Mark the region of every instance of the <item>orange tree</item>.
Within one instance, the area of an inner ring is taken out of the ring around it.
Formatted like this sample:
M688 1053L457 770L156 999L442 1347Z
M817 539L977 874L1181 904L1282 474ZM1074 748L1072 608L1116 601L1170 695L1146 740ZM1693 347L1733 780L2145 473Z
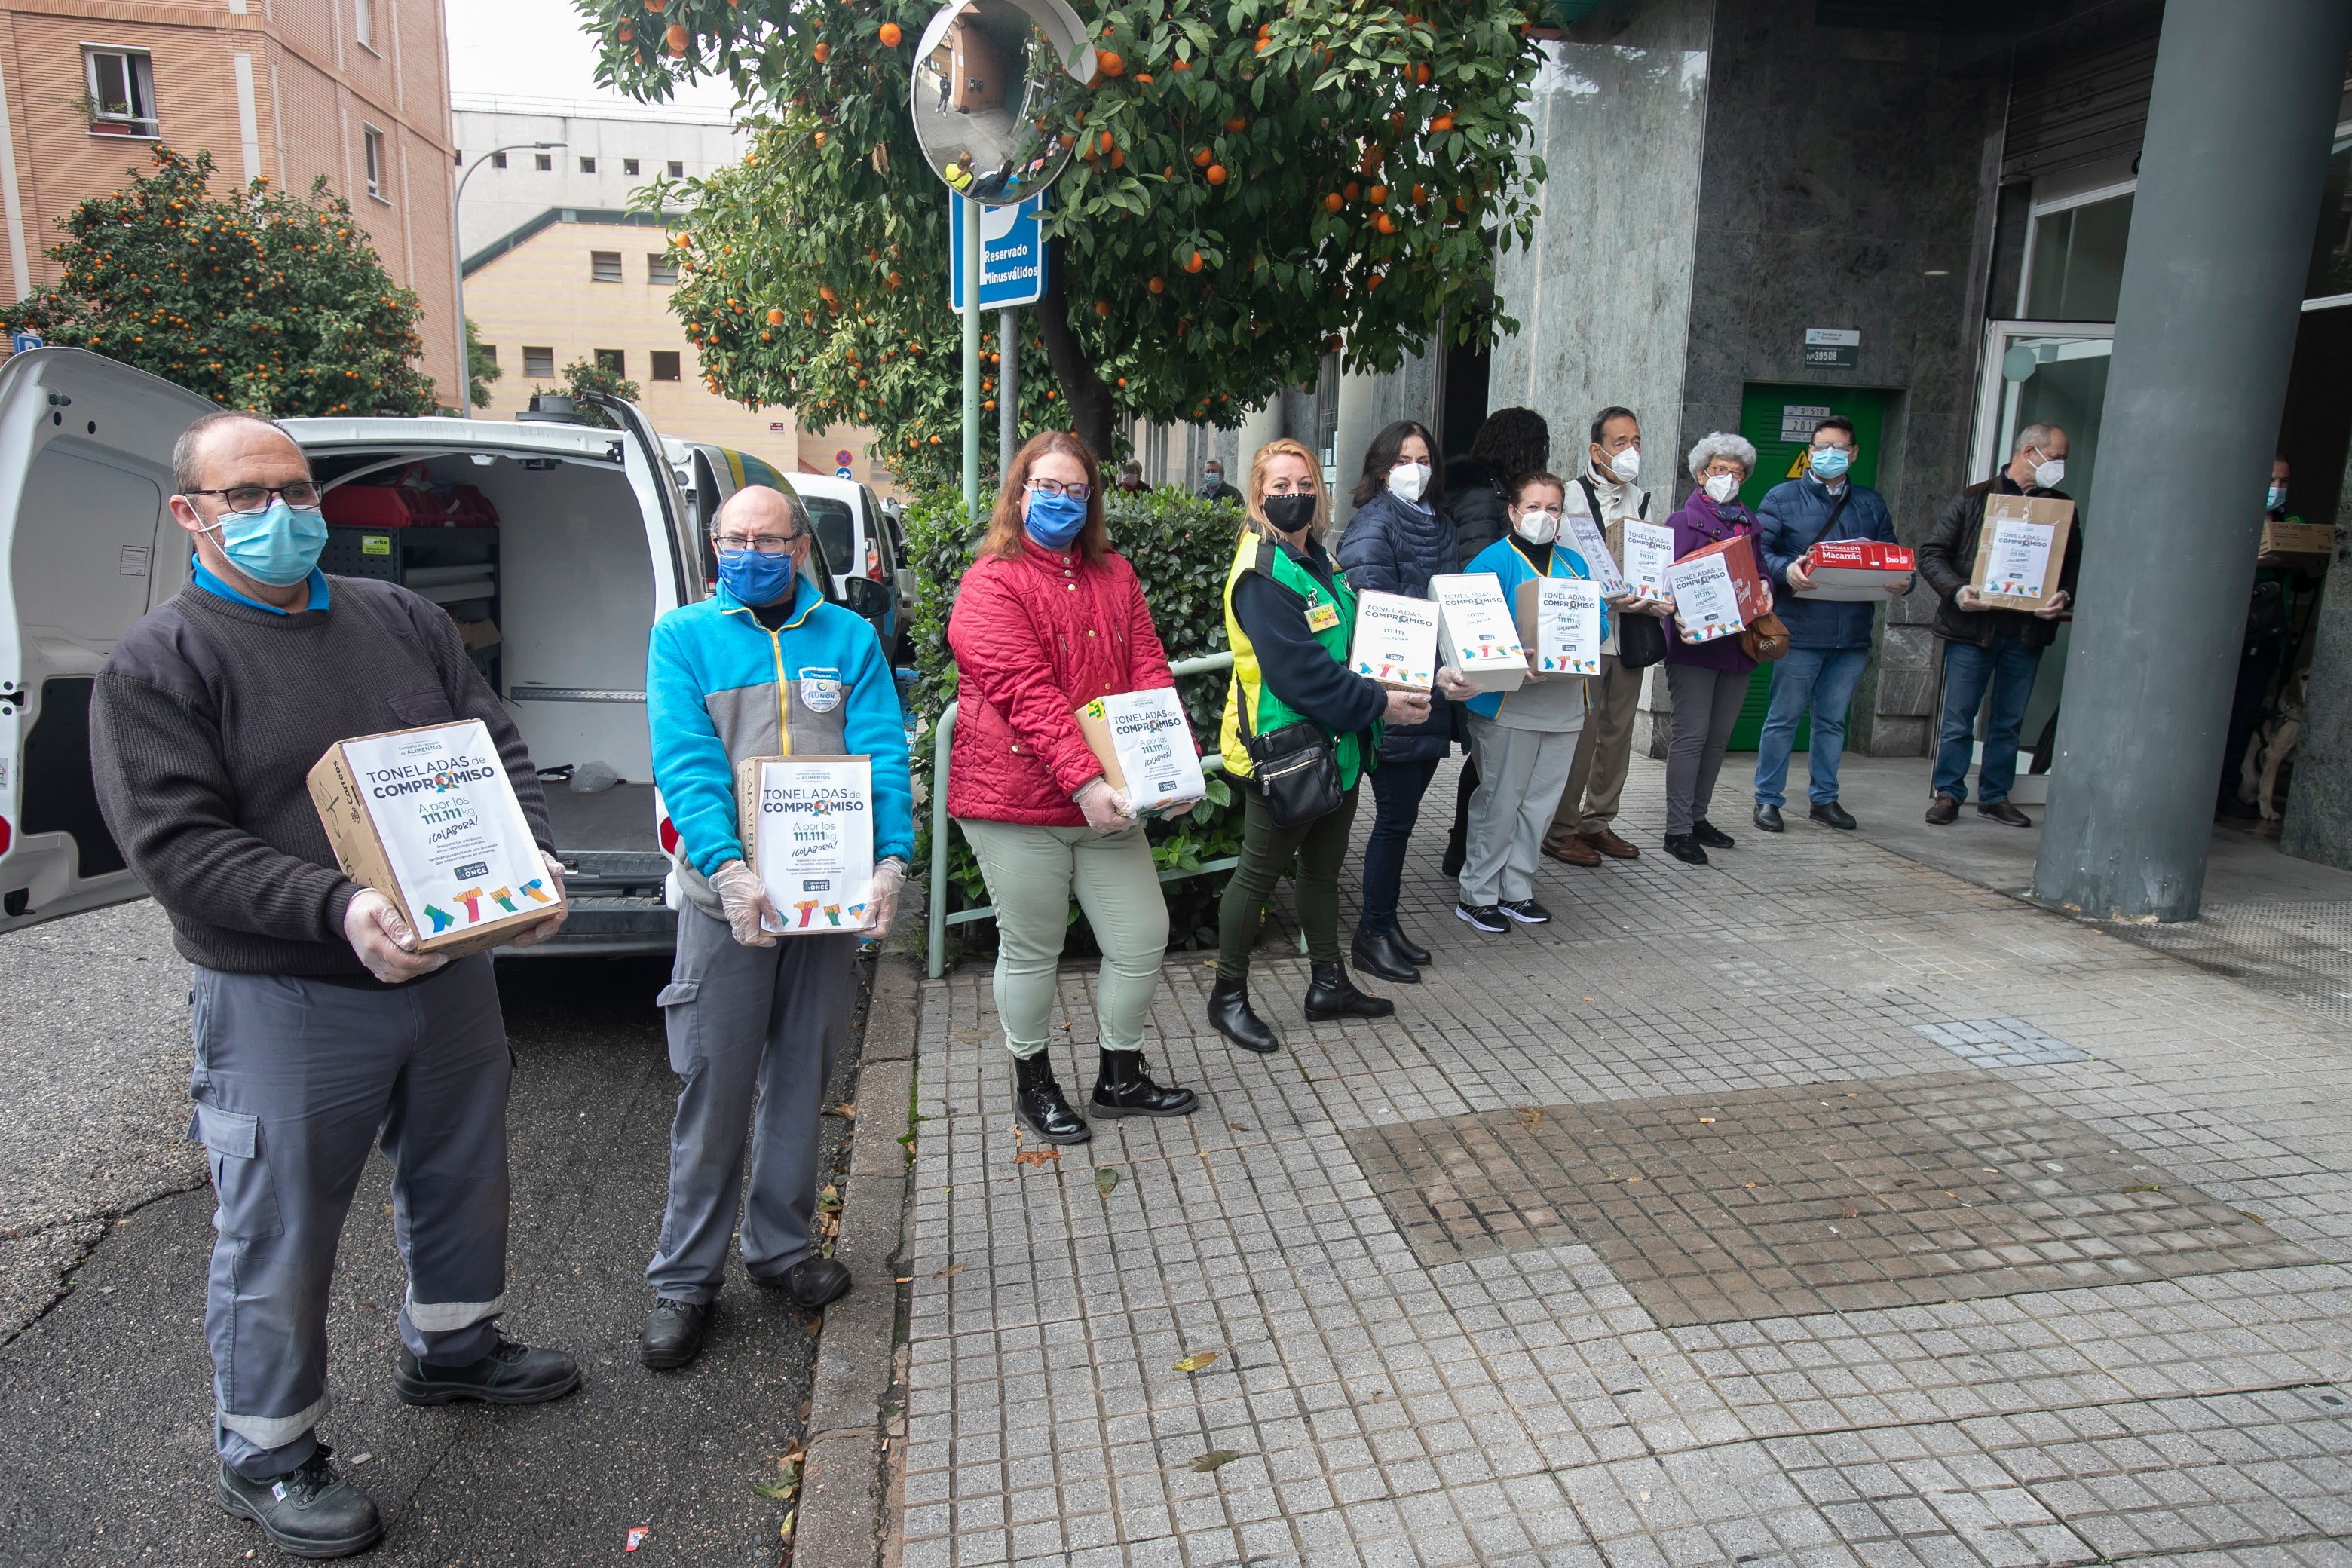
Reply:
M346 413L429 414L436 408L433 384L414 363L422 353L416 295L393 281L343 199L330 194L322 175L305 198L270 190L263 181L223 199L210 194L213 157L204 151L190 158L157 144L149 174L136 173L122 191L84 200L59 222L67 238L47 253L63 267L61 279L0 310L7 329L37 331L48 343L90 348L227 405L287 417Z
M1100 73L1056 127L1076 153L1051 196L1049 288L1023 350L1023 424L1070 426L1108 454L1119 416L1230 425L1280 386L1312 380L1322 354L1343 346L1350 369L1387 371L1438 330L1454 344L1481 345L1517 324L1497 314L1490 289L1495 247L1527 239L1543 164L1517 152L1538 55L1526 32L1532 0L1423 0L1419 12L1356 0L1076 0L1099 52ZM576 0L603 43L601 79L649 99L698 74L721 74L764 112L744 162L687 185L692 227L677 236L684 281L674 298L715 391L751 403L792 405L811 426L848 420L883 430L888 457L918 476L959 455L961 330L947 308L948 195L919 154L908 112L908 69L931 0L814 5L803 0Z

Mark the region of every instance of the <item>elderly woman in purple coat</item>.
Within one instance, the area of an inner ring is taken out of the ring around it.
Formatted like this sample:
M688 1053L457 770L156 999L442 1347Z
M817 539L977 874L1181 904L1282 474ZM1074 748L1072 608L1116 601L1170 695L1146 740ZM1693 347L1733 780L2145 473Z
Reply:
M1732 729L1741 710L1755 662L1743 655L1739 637L1726 637L1696 644L1681 637L1670 639L1664 662L1672 705L1672 725L1667 765L1665 850L1686 863L1706 864L1708 848L1729 848L1735 840L1708 823L1706 815ZM1714 542L1758 532L1758 520L1737 498L1758 459L1755 447L1736 434L1717 432L1700 440L1689 454L1689 470L1699 487L1669 520L1676 560Z

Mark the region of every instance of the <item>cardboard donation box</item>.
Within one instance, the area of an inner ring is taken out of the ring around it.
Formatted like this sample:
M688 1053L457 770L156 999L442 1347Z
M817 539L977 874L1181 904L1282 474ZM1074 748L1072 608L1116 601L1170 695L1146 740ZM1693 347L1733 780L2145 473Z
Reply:
M1533 578L1519 583L1515 590L1515 622L1532 674L1549 676L1586 677L1600 674L1601 603L1599 584L1580 579Z
M1708 641L1742 631L1765 611L1765 588L1757 569L1751 541L1748 536L1737 536L1696 550L1668 569L1668 585L1675 597L1675 619L1699 642Z
M1674 531L1669 527L1628 518L1622 525L1623 556L1622 570L1629 592L1635 597L1655 603L1663 601L1668 593L1666 574L1674 560Z
M2049 607L2058 593L2074 509L2072 500L1989 493L1969 582L1979 596L2001 608L2032 611Z
M871 923L868 897L874 864L871 766L867 755L805 755L744 759L736 765L736 787L740 837L782 921L763 928L782 934L823 934L866 930Z
M1078 709L1075 717L1110 787L1119 791L1138 816L1202 800L1206 795L1205 778L1180 698L1172 687L1099 697Z
M457 958L498 945L563 908L563 892L551 878L487 727L478 719L339 741L309 771L308 791L346 878L387 895L416 933L420 951Z
M1422 691L1432 689L1436 661L1439 606L1431 601L1378 591L1360 593L1350 653L1350 669L1387 688Z
M1511 612L1503 596L1498 577L1492 573L1433 575L1428 592L1440 611L1438 653L1441 666L1453 669L1479 691L1508 692L1518 689L1529 673Z
M1634 590L1608 547L1603 531L1589 511L1582 510L1584 504L1581 488L1570 486L1575 510L1566 513L1563 542L1584 558L1589 576L1600 585L1604 595L1618 598ZM1667 531L1670 546L1671 531Z
M2270 521L2265 519L2261 532L2259 552L2263 554L2290 554L2327 555L2333 551L2335 529L2329 524Z
M1831 600L1867 600L1884 597L1889 586L1899 585L1916 571L1913 553L1908 548L1873 540L1847 540L1818 542L1810 547L1803 559L1810 584L1795 592L1801 597Z

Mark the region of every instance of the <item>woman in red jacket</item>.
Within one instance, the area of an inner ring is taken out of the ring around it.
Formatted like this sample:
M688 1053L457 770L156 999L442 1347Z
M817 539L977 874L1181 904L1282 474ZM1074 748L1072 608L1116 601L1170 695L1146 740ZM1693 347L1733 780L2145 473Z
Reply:
M1092 1134L1058 1087L1045 1049L1070 898L1075 894L1103 952L1096 1001L1100 1058L1090 1105L1097 1115L1188 1115L1198 1104L1192 1090L1158 1086L1146 1074L1141 1044L1168 939L1168 911L1143 828L1107 778L1076 722L1075 710L1100 696L1174 685L1131 565L1109 548L1097 458L1082 440L1062 432L1033 437L1011 462L989 529L959 587L947 634L961 685L947 785L949 808L974 849L995 909L1000 940L993 994L1015 1068L1017 1116L1036 1136L1055 1143L1086 1142Z

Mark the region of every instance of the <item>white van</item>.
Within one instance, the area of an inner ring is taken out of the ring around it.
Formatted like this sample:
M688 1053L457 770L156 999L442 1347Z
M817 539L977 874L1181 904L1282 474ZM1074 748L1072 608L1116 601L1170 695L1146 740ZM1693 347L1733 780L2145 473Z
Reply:
M449 609L543 773L550 818L574 907L562 934L528 955L665 952L673 942L676 915L665 891L672 832L652 783L643 686L649 629L659 614L706 596L710 574L704 519L743 482L723 448L664 442L630 405L604 400L619 430L568 423L383 417L287 420L330 497L330 522L356 511L333 501L334 489L403 480L436 495L480 495L496 510L496 526L331 526L326 571L401 580ZM95 676L118 635L189 581L189 547L168 512L171 445L212 402L140 371L80 349L44 348L16 354L0 370L0 931L142 896L98 810L89 762L88 710ZM828 593L880 626L892 607L887 589L872 584ZM602 763L625 782L594 794L572 791L565 770ZM807 574L823 586L839 582L814 552Z
M798 473L790 481L806 507L833 572L835 591L846 596L851 579L861 576L892 589L895 615L882 634L885 651L896 661L899 652L897 634L910 622L916 577L907 556L898 513L887 509L869 488L856 481L832 476Z

